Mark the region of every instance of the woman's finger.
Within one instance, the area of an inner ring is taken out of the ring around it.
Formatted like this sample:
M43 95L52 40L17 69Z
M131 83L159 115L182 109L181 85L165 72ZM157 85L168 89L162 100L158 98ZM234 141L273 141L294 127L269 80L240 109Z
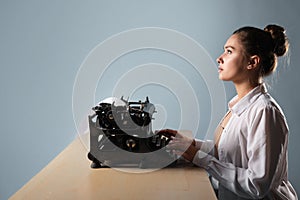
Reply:
M175 137L178 133L178 131L170 129L164 129L156 131L155 130L155 134L160 134L170 137L171 136Z

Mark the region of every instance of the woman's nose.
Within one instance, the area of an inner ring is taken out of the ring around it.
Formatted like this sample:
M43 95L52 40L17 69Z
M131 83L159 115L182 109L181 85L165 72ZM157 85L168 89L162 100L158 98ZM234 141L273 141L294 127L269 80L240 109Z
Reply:
M222 62L223 64L223 60L221 56L220 56L216 59L217 63L221 64Z

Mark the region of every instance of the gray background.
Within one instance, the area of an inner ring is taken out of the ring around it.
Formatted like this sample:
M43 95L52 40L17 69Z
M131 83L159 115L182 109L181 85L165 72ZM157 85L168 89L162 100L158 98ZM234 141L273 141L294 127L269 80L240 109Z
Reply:
M300 124L299 107L300 98L299 91L299 79L300 69L298 65L300 52L298 35L300 30L299 19L300 1L294 0L251 0L245 1L237 0L181 1L177 0L153 1L138 0L134 1L60 1L56 0L50 1L39 0L16 1L0 0L0 84L1 98L0 103L1 121L0 157L1 161L0 180L0 199L6 199L13 194L45 166L77 136L72 111L72 90L77 71L85 58L94 47L110 36L129 29L143 27L161 27L177 30L190 36L203 46L214 60L222 52L223 45L233 30L245 25L257 26L262 28L269 23L281 24L286 28L291 44L290 63L285 67L281 67L275 75L267 81L271 85L270 92L277 100L285 112L290 128L289 161L289 177L296 190L300 192L300 165L298 153L300 149L297 143L300 137L298 124ZM157 63L169 57L157 56L157 52L137 52L137 56L129 57L122 63L130 62L135 63L137 58L142 60L138 64L143 63L142 56L149 55L145 60L145 64L151 60L151 54ZM225 83L228 100L235 94L233 84ZM182 62L176 57L171 65ZM172 128L172 124L166 124Z

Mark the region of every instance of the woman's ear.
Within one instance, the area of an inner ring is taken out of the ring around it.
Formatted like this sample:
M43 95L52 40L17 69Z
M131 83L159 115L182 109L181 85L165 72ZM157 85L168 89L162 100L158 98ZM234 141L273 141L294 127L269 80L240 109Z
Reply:
M258 67L260 63L260 57L256 55L252 56L251 56L248 63L247 68L247 69L252 70L250 69L254 69Z

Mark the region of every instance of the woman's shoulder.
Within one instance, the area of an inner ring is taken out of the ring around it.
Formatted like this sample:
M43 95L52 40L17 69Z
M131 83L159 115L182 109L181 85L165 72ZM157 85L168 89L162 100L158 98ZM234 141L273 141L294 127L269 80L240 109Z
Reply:
M264 111L272 111L277 113L283 116L285 116L284 115L283 111L281 107L275 99L268 93L264 93L260 95L255 102L254 101L251 107L252 110L255 110L255 112Z

